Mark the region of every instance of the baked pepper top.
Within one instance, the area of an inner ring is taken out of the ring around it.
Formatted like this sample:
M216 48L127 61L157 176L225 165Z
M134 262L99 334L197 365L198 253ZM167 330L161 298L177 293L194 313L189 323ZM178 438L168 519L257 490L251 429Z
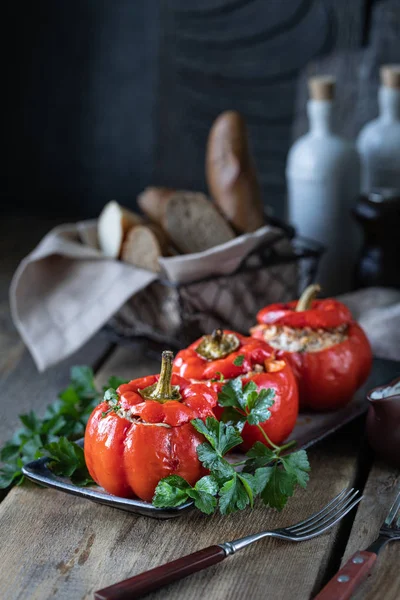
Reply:
M231 379L254 371L259 372L265 370L265 363L274 358L273 351L261 340L245 336L228 330L217 329L210 335L206 335L199 339L177 354L174 363L173 372L187 379L198 381L216 379Z
M273 324L295 328L326 329L333 329L350 324L353 319L350 311L344 304L333 298L318 300L314 299L315 295L320 291L320 286L316 284L308 287L298 301L293 301L286 303L278 303L270 305L260 310L257 315L257 321L261 324Z
M209 416L214 416L212 408L217 404L217 394L203 383L192 383L172 373L173 353L165 350L162 356L161 374L137 379L106 392L105 399L93 411L86 426L84 449L86 462L92 478L109 492L122 497L136 496L150 502L159 480L170 475L180 475L191 485L207 473L197 457L196 447L205 440L193 427L190 421L196 418L205 419Z

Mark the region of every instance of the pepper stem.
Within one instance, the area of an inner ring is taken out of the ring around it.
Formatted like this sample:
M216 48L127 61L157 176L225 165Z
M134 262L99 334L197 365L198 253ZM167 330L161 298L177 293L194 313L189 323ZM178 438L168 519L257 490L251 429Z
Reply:
M216 360L224 358L239 348L240 344L239 338L234 333L224 333L223 329L218 328L213 331L211 335L205 335L195 350L201 356L207 360Z
M169 400L180 400L181 398L179 386L172 386L171 382L174 356L172 351L167 350L162 352L162 358L160 374L159 378L156 384L154 384L138 392L145 398L155 400L161 403L163 403Z
M212 340L212 342L216 344L216 345L220 345L221 342L223 337L223 330L220 328L216 328L218 329L214 329L211 336Z
M313 301L321 290L320 285L318 284L312 284L307 287L303 292L297 304L295 311L300 312L310 309Z
M172 373L173 360L174 356L172 351L167 350L162 352L162 358L160 374L156 387L154 391L154 398L172 398L172 387L171 383Z

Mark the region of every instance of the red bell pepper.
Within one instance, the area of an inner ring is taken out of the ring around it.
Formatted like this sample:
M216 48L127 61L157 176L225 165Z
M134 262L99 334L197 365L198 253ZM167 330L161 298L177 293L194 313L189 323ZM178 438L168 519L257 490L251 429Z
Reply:
M197 457L196 447L205 440L193 427L190 422L194 418L204 419L214 415L212 408L216 405L216 393L204 384L192 383L172 373L173 354L166 350L162 356L161 374L137 379L119 386L116 394L111 394L108 401L101 402L92 412L86 428L84 446L86 464L93 479L111 494L124 497L136 496L146 501L151 501L159 480L170 475L180 475L191 485L207 473Z
M230 379L252 372L257 365L264 366L264 361L274 356L273 350L267 346L265 342L251 337L247 337L232 331L217 329L210 335L206 335L179 352L175 358L173 372L187 379L199 381L223 378Z
M265 342L230 331L216 330L211 336L204 336L177 354L174 363L173 372L192 380L205 380L212 389L219 393L227 380L242 376L244 385L252 380L257 384L257 390L272 388L275 392L274 403L270 410L272 416L261 425L270 440L275 444L279 445L289 436L294 427L298 414L298 390L296 380L290 367L284 359L276 360L274 351ZM243 441L242 449L248 450L256 441L267 442L257 426L246 424L242 432ZM217 406L214 410L216 417L220 420L224 408Z
M257 319L260 324L251 329L251 333L255 338L264 340L275 349L277 358L285 358L291 366L298 381L301 407L321 411L331 410L341 408L349 402L356 391L366 379L370 371L372 362L372 353L367 337L359 325L354 321L348 308L340 302L332 298L321 300L314 299L320 288L315 284L306 289L299 301L269 305L258 312Z

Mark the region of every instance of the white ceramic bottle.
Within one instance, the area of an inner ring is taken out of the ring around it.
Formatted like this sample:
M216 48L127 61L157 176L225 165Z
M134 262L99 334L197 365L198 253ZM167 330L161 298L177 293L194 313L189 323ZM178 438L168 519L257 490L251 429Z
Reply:
M372 189L385 188L400 190L400 65L387 65L380 68L381 84L378 95L379 111L379 116L364 126L360 132L357 141L357 145L361 158L362 193L369 193Z
M334 102L335 80L331 77L314 77L309 80L310 99L307 105L310 128L309 132L297 140L290 150L287 161L286 175L288 190L288 221L295 226L298 234L314 239L324 244L327 249L321 260L317 276L325 296L341 293L351 289L352 281L356 258L360 243L360 234L350 212L356 201L360 187L360 167L358 154L354 145L336 134L334 126Z

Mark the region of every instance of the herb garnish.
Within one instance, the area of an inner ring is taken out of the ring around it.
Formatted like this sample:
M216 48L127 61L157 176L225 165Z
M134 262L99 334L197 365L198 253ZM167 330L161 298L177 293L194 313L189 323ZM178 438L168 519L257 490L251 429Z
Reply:
M24 479L21 469L24 464L53 452L53 459L56 452L56 444L60 445L59 452L65 454L66 444L61 439L75 440L83 436L86 423L93 409L102 399L102 393L96 389L94 382L94 375L92 369L86 366L75 366L71 368L70 383L68 387L60 393L56 401L48 406L43 418L39 418L35 412L31 411L27 414L19 417L23 427L19 429L0 451L0 460L5 463L0 468L0 488L6 488L12 485L20 485ZM104 388L103 393L109 388L116 388L125 381L112 376ZM78 445L76 451L79 455L81 450Z
M207 514L213 513L218 505L221 514L227 514L244 509L247 505L253 506L254 500L258 495L266 505L281 510L292 495L297 484L304 488L308 481L310 468L306 452L302 450L282 456L282 453L294 445L294 440L280 447L272 443L259 424L272 416L269 409L273 404L274 391L270 389L258 391L255 382L251 381L244 386L241 379L237 378L228 382L219 394L219 403L225 407L227 422L219 422L214 418L208 417L205 423L199 419L191 420L192 426L208 440L197 447L197 454L204 467L210 471L210 475L203 477L193 488L180 476L171 476L161 480L157 486L153 500L154 505L160 507L176 507L192 498L196 507ZM256 442L247 454L247 460L237 463L229 463L224 457L227 452L238 445L243 441L240 432L246 422L259 428L269 446ZM243 469L240 473L234 468L243 465Z
M238 366L238 367L242 366L245 359L245 356L243 355L238 355L233 361L233 365Z

